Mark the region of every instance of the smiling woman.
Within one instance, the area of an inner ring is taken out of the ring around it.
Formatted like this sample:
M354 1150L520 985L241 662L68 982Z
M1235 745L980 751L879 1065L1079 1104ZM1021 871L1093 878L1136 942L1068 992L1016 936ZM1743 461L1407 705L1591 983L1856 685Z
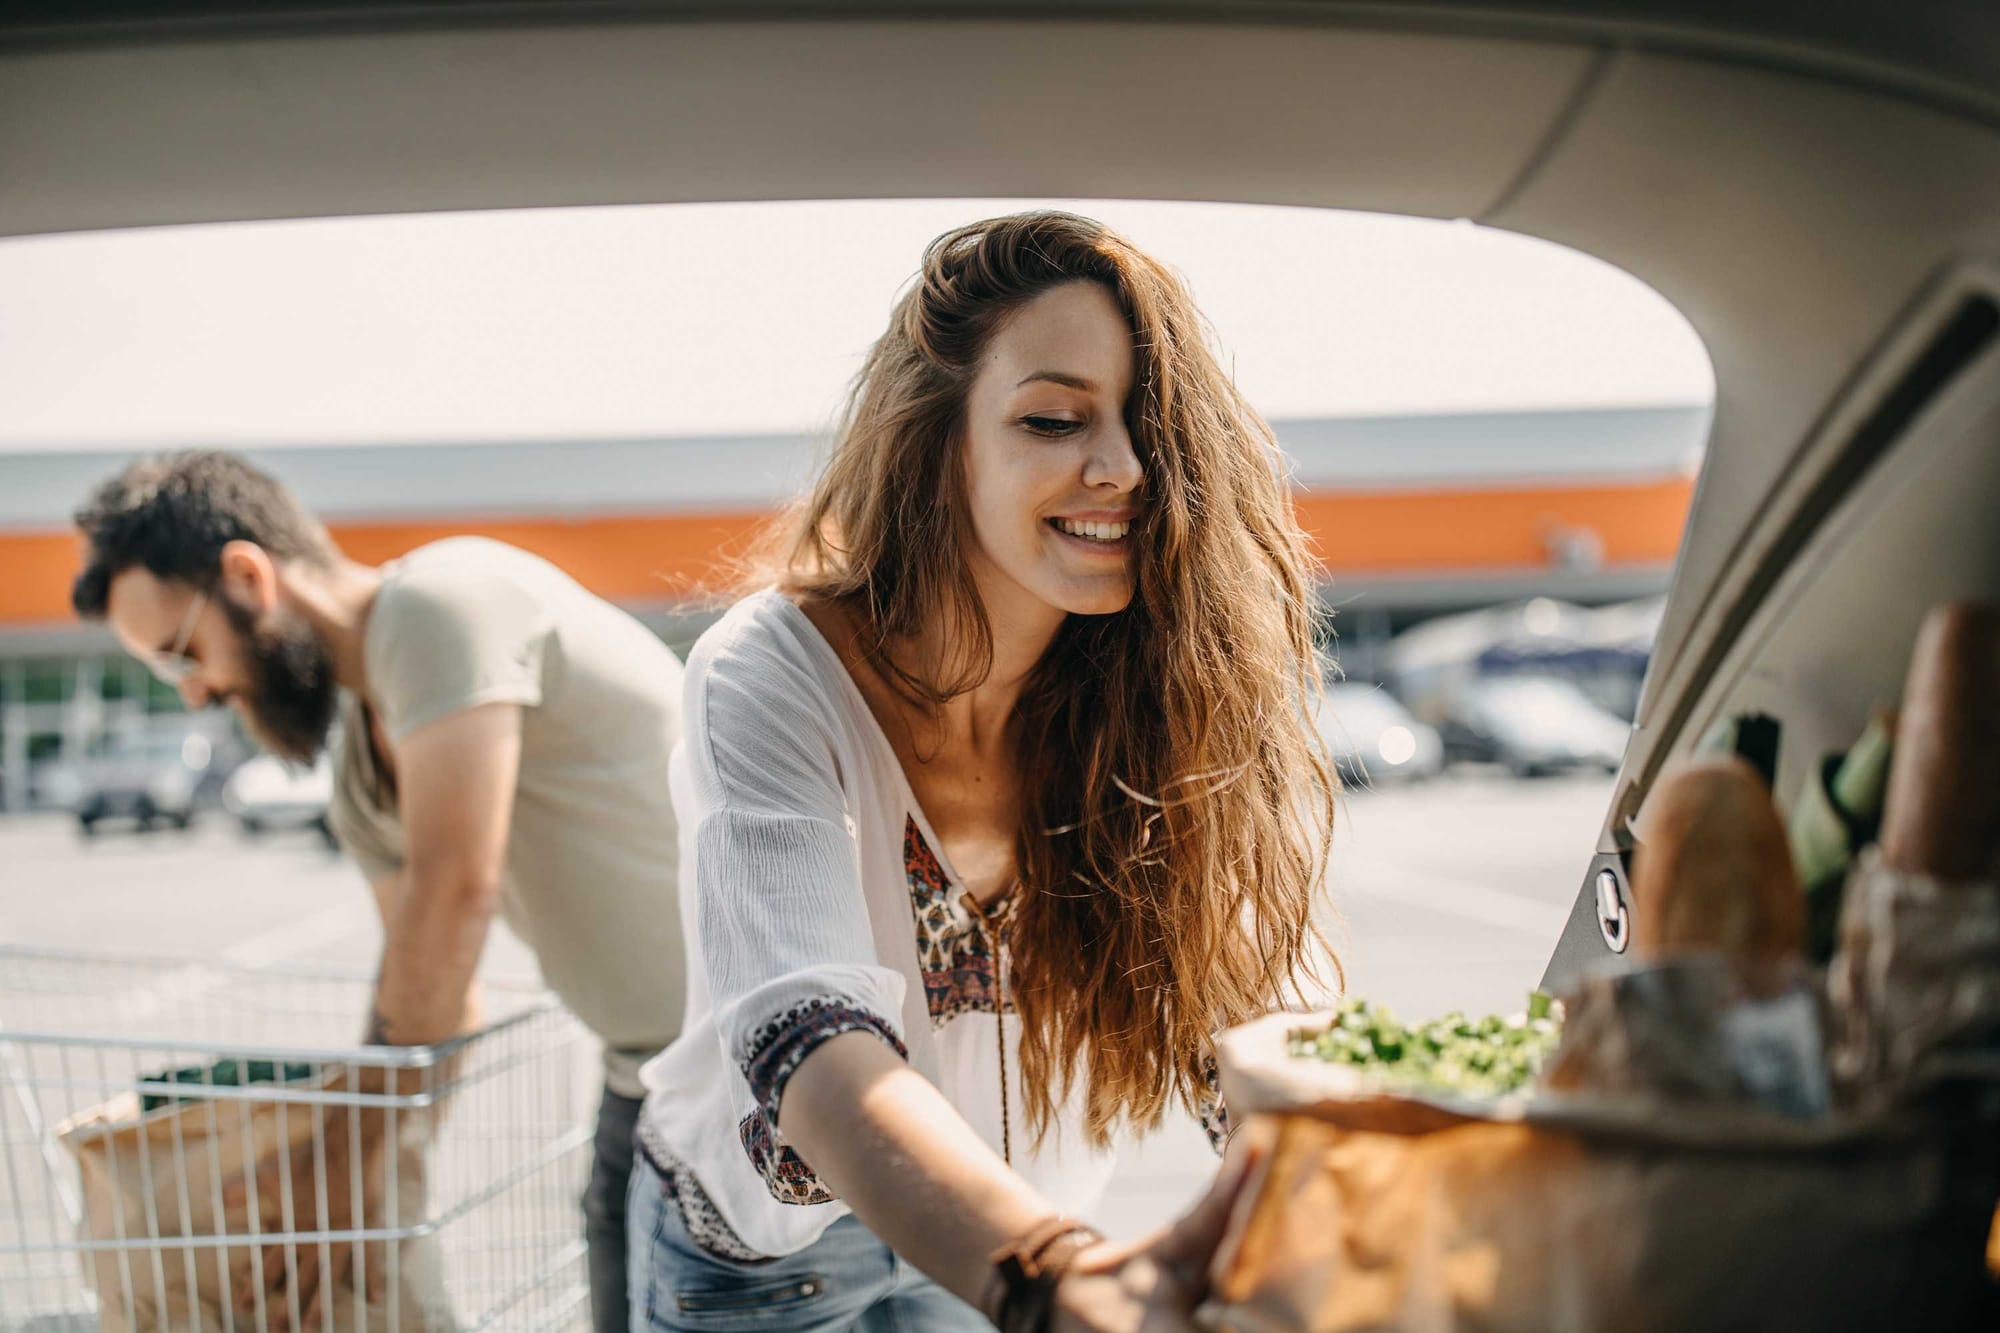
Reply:
M1093 1328L1186 1314L1190 1292L1163 1281L1150 1296L1126 1280L1160 1257L1101 1248L1079 1219L1099 1206L1117 1130L1154 1127L1173 1105L1201 1114L1220 1143L1229 1127L1214 1094L1213 1032L1278 1004L1312 973L1313 916L1337 785L1305 720L1317 681L1313 572L1286 494L1277 442L1220 368L1186 287L1166 268L1099 223L1061 212L1031 212L961 227L935 241L864 365L829 465L781 529L760 589L736 605L692 650L677 801L710 993L697 999L683 1037L651 1064L633 1204L634 1301L661 1328L691 1327L716 1300L756 1303L781 1285L790 1328L831 1329L888 1318L955 1327L1044 1328L1054 1301Z

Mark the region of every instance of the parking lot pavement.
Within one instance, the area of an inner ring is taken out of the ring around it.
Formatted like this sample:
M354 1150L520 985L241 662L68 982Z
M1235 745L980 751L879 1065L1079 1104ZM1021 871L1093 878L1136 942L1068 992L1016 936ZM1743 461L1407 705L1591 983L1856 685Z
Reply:
M1419 786L1345 796L1334 843L1328 928L1345 970L1348 989L1418 1018L1456 1007L1475 1012L1516 1009L1539 976L1585 870L1611 792L1602 776L1516 781L1481 771L1456 772ZM380 937L372 904L358 872L308 833L247 840L224 816L212 814L189 832L107 833L85 841L66 818L30 816L0 820L0 941L59 949L202 957L258 966L304 963L373 967ZM1202 1189L1215 1160L1198 1128L1178 1117L1151 1138L1125 1151L1102 1221L1114 1235L1137 1234L1172 1217ZM484 970L493 977L533 977L531 955L502 930L489 947Z
M252 840L224 814L210 812L190 830L141 833L112 828L85 839L68 817L22 816L0 819L0 941L64 950L97 950L212 959L256 967L289 962L373 968L379 944L379 923L364 881L350 861L327 850L314 832L275 833ZM490 976L531 978L536 974L531 956L513 938L500 931L485 961Z

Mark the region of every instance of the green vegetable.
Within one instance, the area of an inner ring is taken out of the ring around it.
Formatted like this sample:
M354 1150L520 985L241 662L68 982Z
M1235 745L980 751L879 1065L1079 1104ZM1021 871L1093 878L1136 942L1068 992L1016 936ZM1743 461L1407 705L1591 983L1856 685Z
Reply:
M1490 1016L1475 1020L1455 1011L1427 1023L1410 1026L1398 1022L1387 1008L1356 999L1345 1001L1328 1027L1293 1030L1289 1043L1290 1055L1365 1068L1377 1075L1386 1087L1474 1096L1497 1096L1531 1085L1560 1036L1560 1009L1548 994L1538 991L1529 994L1525 1012L1508 1017Z
M316 1073L312 1064L289 1062L281 1065L270 1061L223 1059L208 1065L183 1067L147 1076L147 1081L205 1087L234 1087L262 1083L280 1083L309 1079ZM141 1113L147 1113L173 1103L194 1100L194 1097L175 1097L159 1093L147 1093L141 1097Z

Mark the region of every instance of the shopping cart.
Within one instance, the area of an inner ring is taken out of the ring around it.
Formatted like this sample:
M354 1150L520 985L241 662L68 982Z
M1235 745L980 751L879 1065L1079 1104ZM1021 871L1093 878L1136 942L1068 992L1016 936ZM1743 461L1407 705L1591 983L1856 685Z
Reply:
M433 1047L387 1048L351 1044L371 996L370 978L346 972L248 969L195 961L100 957L0 946L0 1299L0 1333L81 1333L92 1328L230 1333L301 1325L290 1280L280 1296L239 1311L232 1296L245 1282L259 1292L272 1261L294 1279L301 1256L315 1255L326 1270L344 1245L357 1271L328 1310L328 1329L434 1333L442 1329L560 1330L586 1326L588 1297L578 1201L588 1172L596 1086L594 1045L577 1019L536 988L487 986L485 1024L473 1035ZM355 1153L346 1180L328 1179L326 1143L372 1116L386 1129L373 1211L336 1228L326 1201L361 1197L364 1174Z

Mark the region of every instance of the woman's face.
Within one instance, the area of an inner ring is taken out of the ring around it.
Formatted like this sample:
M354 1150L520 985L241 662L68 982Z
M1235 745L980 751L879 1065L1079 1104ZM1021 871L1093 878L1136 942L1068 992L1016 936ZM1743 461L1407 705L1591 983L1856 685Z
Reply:
M1134 593L1130 529L1138 514L1141 470L1124 419L1134 373L1133 334L1111 295L1096 282L1077 281L1049 290L1015 312L990 341L968 395L963 464L972 525L974 574L989 615L999 622L1023 625L1067 614L1100 615L1124 610Z

